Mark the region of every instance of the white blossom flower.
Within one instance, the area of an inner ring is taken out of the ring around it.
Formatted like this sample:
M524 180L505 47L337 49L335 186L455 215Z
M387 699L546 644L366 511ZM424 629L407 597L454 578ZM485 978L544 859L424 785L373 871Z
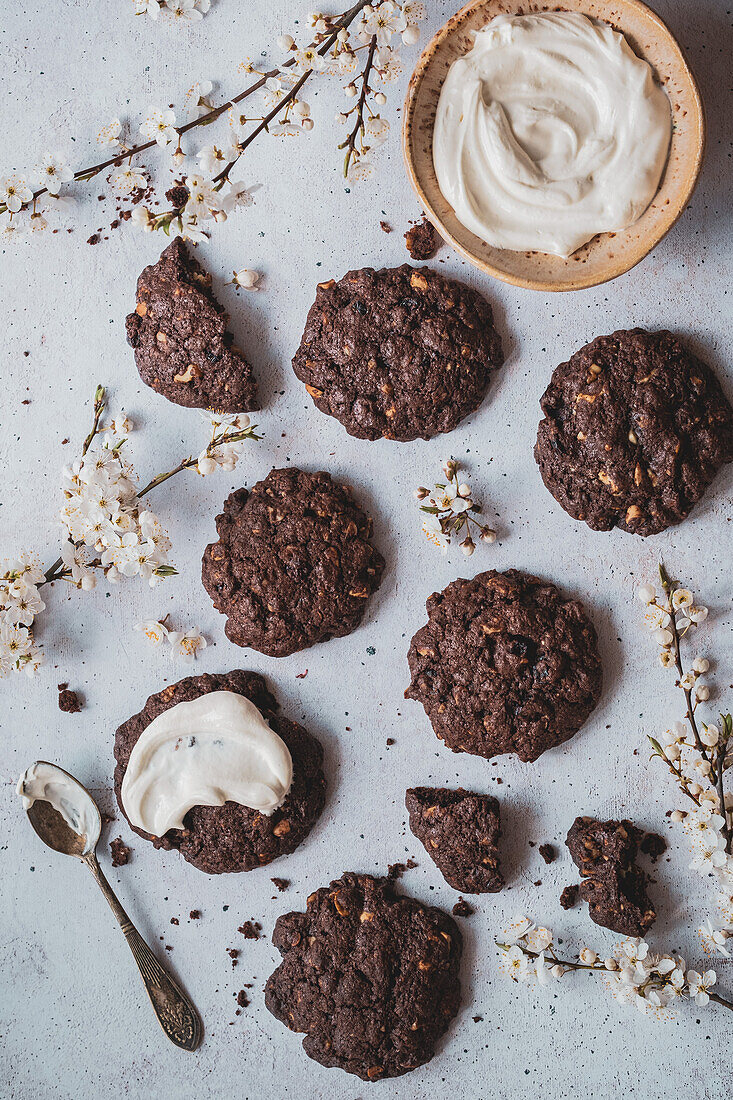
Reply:
M727 862L727 858L724 848L724 841L722 837L709 831L703 841L700 849L694 856L689 865L691 869L696 869L706 873L725 867Z
M259 273L250 269L242 269L238 271L233 271L232 283L237 286L247 290L258 290L257 284L260 277Z
M524 935L524 937L529 948L534 951L543 952L552 942L553 937L552 933L549 929L542 927L530 927Z
M143 633L146 639L153 647L157 648L164 644L169 638L169 632L164 623L154 620L145 620L133 626L135 631Z
M298 136L301 132L302 127L294 123L284 122L278 122L270 126L269 129L271 136L284 137Z
M230 181L228 188L224 195L222 202L222 208L228 212L240 208L245 208L254 204L254 198L250 189L241 181Z
M705 746L709 747L713 747L718 744L719 736L719 731L717 726L713 724L707 725L703 724L699 732L700 739ZM699 687L696 692L698 698L702 698L699 693Z
M316 71L323 71L326 66L326 61L313 47L296 50L293 55L295 63L293 67L293 71L301 76L309 70Z
M290 52L295 46L295 41L291 34L282 34L277 37L276 42L278 48L284 52Z
M160 4L159 0L134 0L136 15L149 15L152 20L157 20L160 12Z
M708 686L703 684L695 684L695 698L701 701L708 701L710 694L710 690ZM702 741L707 744L704 739L701 734Z
M502 962L502 967L507 975L513 980L519 982L526 981L529 975L529 960L527 955L522 951L521 947L514 945L505 952Z
M663 668L669 668L675 664L675 658L673 653L668 649L661 649L659 653L659 661Z
M213 107L207 98L213 90L213 85L210 80L194 81L189 88L184 98L183 111L186 121L192 121L201 117Z
M168 640L171 645L171 653L172 659L180 658L186 663L193 663L198 651L207 647L207 641L197 629L190 629L184 632L172 631L168 633Z
M123 196L132 194L136 190L146 188L148 181L144 168L129 164L125 164L114 169L109 178L110 184L117 193Z
M196 154L201 172L208 177L212 177L228 164L236 160L239 153L238 148L231 144L220 146L213 144L203 148Z
M420 0L406 0L401 6L402 13L408 25L417 23L423 20L426 16L426 11L425 4Z
M716 982L716 972L713 970L708 970L701 974L694 970L688 970L686 975L688 984L689 995L695 1002L698 1006L706 1006L709 1002L709 991Z
M513 917L508 926L502 930L501 937L503 942L510 945L516 944L519 940L527 935L534 927L531 921L526 917L522 915L518 915Z
M637 597L643 604L648 605L652 603L656 598L656 591L654 587L648 584L640 587L637 591Z
M659 606L654 605L650 605L647 610L644 616L644 620L649 628L653 631L660 629L665 629L669 624L671 620L669 613Z
M170 14L173 20L193 22L200 20L203 16L202 10L198 10L201 6L201 0L198 0L199 7L197 7L197 0L165 0L166 8L166 15Z
M438 517L429 513L424 518L422 524L422 530L428 540L440 550L444 555L447 551L448 541L443 531Z
M706 947L710 950L715 951L726 957L730 957L730 953L726 946L728 938L730 938L732 933L730 928L716 928L708 918L703 925L698 931Z
M16 213L27 203L33 199L33 192L25 181L16 176L8 176L0 180L0 205L5 205L10 213Z
M64 158L57 154L45 153L38 169L40 186L46 188L51 195L58 195L61 185L73 179L73 172L68 166Z
M402 33L401 37L403 43L407 46L414 46L419 40L420 36L420 32L418 27L414 25L408 25Z
M655 630L654 635L655 639L660 646L667 647L671 645L674 639L671 630L664 628Z
M387 141L390 129L389 122L381 117L376 116L367 120L365 124L365 131L369 139L369 143L371 147L379 146Z
M108 148L117 148L120 144L120 135L122 131L122 125L119 118L114 118L101 129L97 136L97 142L102 146Z
M149 106L147 115L139 128L139 133L149 140L154 140L160 147L165 147L173 142L177 142L179 136L175 124L175 113L170 109L160 109Z
M694 602L694 598L693 593L689 590L680 588L675 590L672 594L672 606L675 610L679 610L681 608L687 608L692 606Z
M189 216L194 216L199 220L205 220L212 216L213 212L220 210L221 200L219 194L215 189L211 181L195 175L185 177L184 184L189 193L189 198L186 204L185 211Z
M701 675L707 673L710 667L710 662L705 658L696 658L693 662L692 667L693 671Z
M388 46L394 34L403 32L407 25L406 20L400 8L390 0L384 0L384 2L366 9L357 32L370 38L376 36L377 45L381 47Z
M708 615L708 608L703 606L694 606L689 608L688 612L688 616L693 623L697 624L705 620Z
M586 947L580 953L579 958L582 963L588 965L592 965L596 963L598 958L597 953L593 950Z
M387 47L378 51L375 57L375 70L378 77L385 83L391 83L399 79L403 71L403 66L399 55Z

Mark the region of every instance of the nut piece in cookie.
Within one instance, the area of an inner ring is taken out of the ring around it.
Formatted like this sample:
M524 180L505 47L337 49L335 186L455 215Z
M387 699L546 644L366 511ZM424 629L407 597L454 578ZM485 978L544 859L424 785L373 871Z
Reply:
M126 318L127 340L135 351L136 365L143 381L174 403L188 407L209 408L228 414L256 409L256 388L251 368L227 331L228 316L213 296L210 276L188 252L181 238L177 237L163 252L156 264L145 268L137 281L137 309Z
M646 537L682 521L704 494L720 467L733 459L733 411L712 371L667 331L653 332L635 329L598 337L556 368L540 403L545 417L540 423L534 452L545 486L567 513L598 531L617 527Z
M597 924L627 936L644 936L656 919L656 912L647 892L647 876L635 863L640 833L629 820L599 822L589 816L577 817L567 835L566 844L573 860L583 876L578 892L581 899L588 902L591 919Z
M226 674L188 677L149 697L143 709L120 726L115 737L115 792L120 808L127 818L121 795L122 784L134 746L148 725L161 714L179 703L193 701L210 692L225 691L242 695L253 703L270 726L286 745L292 759L293 773L290 789L282 804L269 815L229 800L220 806L195 805L185 815L183 829L171 829L159 838L131 826L141 836L164 850L177 849L185 860L209 874L252 870L296 849L308 835L324 806L326 786L322 768L323 752L320 743L300 725L277 714L278 705L260 675L237 670Z
M293 368L319 409L339 420L351 435L372 441L380 438L407 441L451 431L482 403L493 371L503 363L501 343L488 302L473 290L430 269L406 265L393 269L351 271L338 282L332 279L319 284L314 305L310 309L300 346L293 360Z
M442 911L397 893L392 880L347 872L339 879L309 895L306 912L291 912L277 919L272 940L284 958L265 986L265 1003L271 1013L293 1031L304 1033L303 1048L310 1057L327 1067L338 1067L367 1081L400 1076L429 1061L460 1004L459 968L462 948L461 933L452 918Z
M438 737L455 752L467 752L488 758L513 751L524 761L534 761L546 750L566 741L579 730L601 697L602 675L595 630L579 601L565 598L553 584L513 569L502 573L491 570L468 580L458 579L427 600L428 622L412 638L408 658L412 679L405 695L422 703Z
M219 541L206 547L202 567L203 584L218 610L227 616L225 631L231 641L272 656L284 656L330 638L344 636L356 630L364 615L369 598L379 585L384 567L383 558L369 541L373 524L353 499L349 487L335 482L326 472L310 474L293 467L272 471L249 491L242 489L231 494L216 522Z
M497 848L500 834L499 803L495 797L462 790L420 787L407 790L405 800L411 831L421 842L451 887L464 893L498 892L503 886L504 880L499 870L498 852Z

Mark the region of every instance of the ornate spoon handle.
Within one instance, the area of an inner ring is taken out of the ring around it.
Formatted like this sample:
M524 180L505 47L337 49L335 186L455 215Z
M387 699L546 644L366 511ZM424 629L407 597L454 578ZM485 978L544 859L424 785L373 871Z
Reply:
M92 872L120 925L135 958L156 1015L167 1037L176 1045L191 1052L196 1049L202 1038L202 1023L196 1009L171 976L158 961L129 918L106 879L98 863L96 855L92 852L82 858Z

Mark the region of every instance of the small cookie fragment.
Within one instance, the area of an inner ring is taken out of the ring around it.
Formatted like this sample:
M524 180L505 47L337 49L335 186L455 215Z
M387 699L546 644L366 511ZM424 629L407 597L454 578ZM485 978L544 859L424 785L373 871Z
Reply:
M596 530L618 528L647 537L682 521L701 498L722 465L733 460L733 411L711 369L689 352L671 332L633 329L598 337L556 368L541 401L544 417L539 426L534 454L546 487L566 512Z
M553 845L545 843L540 845L538 850L545 863L549 865L557 859L557 852Z
M452 908L452 913L454 916L467 917L471 916L475 911L473 907L462 897L460 897L458 902L456 902Z
M422 703L436 734L453 752L466 752L490 758L502 753L515 752L522 761L534 761L545 751L566 741L580 729L600 698L602 675L595 630L579 601L565 598L553 584L511 568L503 573L491 570L467 580L458 579L427 600L428 622L413 636L408 655L412 681L404 696Z
M81 702L77 693L67 688L65 688L59 691L58 700L59 709L63 712L68 713L78 713L82 710Z
M648 877L635 863L640 833L629 820L601 822L585 815L575 819L566 839L566 845L583 878L579 886L579 897L589 903L589 914L595 923L626 936L644 936L656 919L656 912L647 892Z
M290 467L273 470L250 490L240 489L230 495L216 521L219 540L205 548L201 579L217 610L226 615L225 634L237 645L250 647L270 656L281 657L334 637L342 637L354 631L364 616L369 598L380 584L385 560L371 543L372 521L355 502L348 486L335 482L327 472L309 473Z
M477 292L426 267L416 269L407 264L395 269L351 271L339 281L332 279L319 284L293 364L295 372L319 409L339 420L350 434L360 439L408 441L450 431L482 403L493 372L504 360L490 305Z
M137 309L126 318L127 341L135 351L136 364L143 382L176 404L228 413L246 412L256 408L256 387L251 368L227 328L228 316L211 292L211 277L189 253L180 237L176 237L154 265L146 267L137 280Z
M267 981L264 1000L269 1011L291 1030L304 1033L303 1048L309 1056L326 1067L338 1067L367 1081L400 1076L431 1060L437 1043L458 1011L460 1000L459 970L462 947L461 933L452 918L442 911L397 893L392 880L346 872L341 878L309 895L306 912L292 912L278 918L272 940L284 959Z
M432 224L424 218L420 223L408 229L404 235L407 249L412 259L422 261L432 258L437 250L440 242L440 238Z
M121 837L111 841L109 846L112 858L112 866L117 867L126 865L130 862L131 850L124 842Z
M579 887L579 884L571 884L564 888L560 896L560 905L565 910L571 909L577 904Z
M498 892L505 883L498 866L498 843L500 835L499 806L498 800L492 796L467 791L461 788L454 790L438 788L419 787L407 790L405 800L411 831L421 842L450 886L464 893Z

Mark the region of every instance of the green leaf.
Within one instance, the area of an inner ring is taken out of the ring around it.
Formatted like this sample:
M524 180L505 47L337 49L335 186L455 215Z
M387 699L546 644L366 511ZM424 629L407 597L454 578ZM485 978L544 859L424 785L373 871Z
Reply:
M162 577L168 577L178 575L178 570L172 566L166 565L159 565L155 570L155 575Z
M421 505L420 508L421 511L435 515L439 515L440 511L437 507Z
M660 580L665 590L671 585L671 582L664 565L663 561L660 558L659 567L659 572Z

